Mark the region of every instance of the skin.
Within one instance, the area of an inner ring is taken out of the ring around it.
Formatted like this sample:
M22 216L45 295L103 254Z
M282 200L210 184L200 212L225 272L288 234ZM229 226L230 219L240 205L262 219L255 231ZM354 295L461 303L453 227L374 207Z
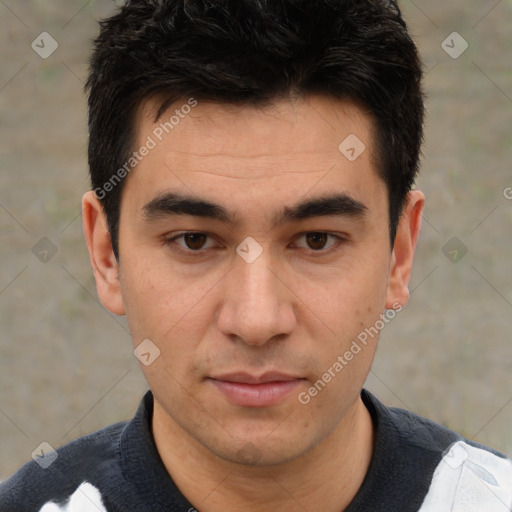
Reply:
M372 457L373 425L359 394L373 362L378 336L371 340L306 406L297 399L299 393L307 391L349 348L362 330L374 325L386 308L396 309L406 305L414 252L420 227L425 196L418 190L410 192L392 249L389 241L387 188L374 169L372 119L353 103L313 95L304 99L285 99L265 108L230 106L201 101L130 173L122 195L119 238L120 264L115 260L101 204L91 191L83 197L84 230L99 296L105 308L118 315L127 315L134 346L150 338L161 354L150 366L141 366L155 398L153 433L162 461L184 495L203 512L242 510L252 512L272 510L338 512L346 508L362 484ZM258 408L232 405L210 378L239 370L256 376L272 370L302 378L294 390L277 404ZM145 219L143 207L160 194L172 190L211 200L236 213L237 224L231 226L217 220L185 215ZM280 224L273 222L274 213L303 199L342 191L368 208L363 216L321 216ZM136 147L140 147L158 124L153 122L158 102L147 99L138 113ZM365 143L366 150L352 163L337 148L350 133ZM253 263L247 263L235 250L247 236L253 237L264 251ZM189 231L208 234L203 243L188 246L183 238L167 243L164 239ZM312 231L344 235L343 242L329 237L321 245L305 236ZM194 249L202 255L191 257Z

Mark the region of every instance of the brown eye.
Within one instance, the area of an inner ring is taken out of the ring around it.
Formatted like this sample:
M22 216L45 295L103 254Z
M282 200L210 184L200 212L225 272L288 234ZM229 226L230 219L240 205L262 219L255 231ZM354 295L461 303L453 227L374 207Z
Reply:
M310 248L314 250L319 250L323 249L327 241L328 233L307 233L306 238L307 242Z
M189 233L184 235L183 235L185 243L188 248L192 250L199 250L202 248L208 237L205 233Z
M164 239L165 244L173 249L176 249L189 255L202 255L207 250L212 248L214 243L213 239L207 233L195 232L183 232L175 236Z
M301 234L298 238L300 241L305 240L305 246L303 242L299 243L296 245L302 249L309 250L311 255L316 255L315 252L319 256L332 252L330 249L334 250L346 241L345 237L333 233L325 232L308 232Z

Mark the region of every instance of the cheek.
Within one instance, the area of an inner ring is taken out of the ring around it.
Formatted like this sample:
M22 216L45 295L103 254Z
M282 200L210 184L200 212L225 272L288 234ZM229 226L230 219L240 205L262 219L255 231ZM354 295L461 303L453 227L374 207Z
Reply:
M318 316L325 321L331 330L346 340L349 335L354 336L362 329L374 323L384 309L387 295L388 275L388 267L386 261L378 262L361 259L356 263L332 270L328 283L319 290L317 283L310 283L301 293L306 297L316 298L315 302L310 305L318 312Z
M160 266L151 264L151 259L142 257L127 258L122 262L121 283L127 318L135 344L139 338L149 338L157 341L162 337L162 333L170 330L183 314L182 310L186 307L186 303L190 298L190 294L186 293L175 279L170 279L170 275Z
M208 295L215 283L215 278L194 280L181 276L171 266L151 264L149 258L140 258L127 261L121 282L127 318L135 345L147 338L153 341L160 349L164 359L172 363L182 364L187 352L191 353L202 338L210 319Z
M321 372L316 378L321 380L319 386L326 385L330 391L322 392L323 397L318 401L322 402L327 395L345 392L350 389L355 390L363 385L374 357L380 332L380 319L385 310L387 283L387 262L361 258L357 265L341 270L333 271L331 280L320 293L312 287L304 290L305 296L317 298L316 305L311 304L315 313L326 327L327 338L323 338L322 350L318 350L318 338L316 343L315 352L320 364Z

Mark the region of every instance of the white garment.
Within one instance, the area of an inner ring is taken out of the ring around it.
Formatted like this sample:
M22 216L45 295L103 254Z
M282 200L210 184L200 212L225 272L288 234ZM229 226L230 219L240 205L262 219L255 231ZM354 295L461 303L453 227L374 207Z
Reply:
M99 490L88 482L83 482L71 496L67 504L62 507L52 502L45 504L40 510L40 512L107 512L103 504Z
M435 470L429 490L421 508L418 512L512 512L512 461L497 456L485 450L473 447L461 441L452 444Z

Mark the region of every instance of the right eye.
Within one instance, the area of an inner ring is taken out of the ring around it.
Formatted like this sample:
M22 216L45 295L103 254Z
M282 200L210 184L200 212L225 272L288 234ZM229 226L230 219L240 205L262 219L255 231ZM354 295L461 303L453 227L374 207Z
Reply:
M204 247L205 243L209 236L207 233L197 232L182 232L182 233L169 237L170 236L165 237L164 242L174 250L174 246L179 246L177 250L193 256L202 254L206 250L213 247ZM183 244L177 242L178 239L183 239Z

